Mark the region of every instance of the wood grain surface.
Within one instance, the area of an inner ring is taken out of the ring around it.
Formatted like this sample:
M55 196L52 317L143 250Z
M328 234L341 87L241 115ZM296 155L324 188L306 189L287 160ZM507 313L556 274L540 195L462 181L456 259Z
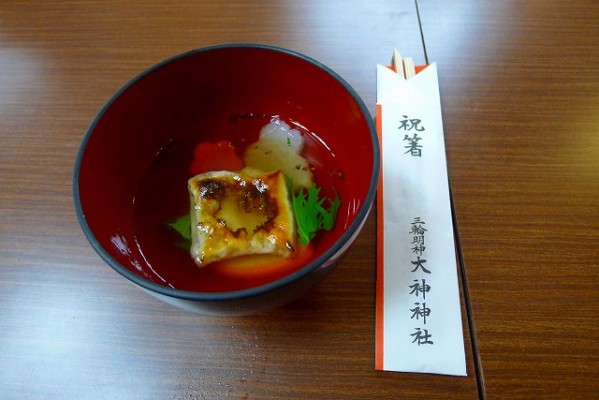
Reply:
M480 2L418 0L424 45L414 1L212 1L59 1L53 2L4 0L0 6L0 375L0 399L478 399L597 398L599 372L597 267L599 260L599 7L596 1L563 2L548 0ZM261 315L241 318L205 317L181 311L150 297L121 278L97 256L81 232L72 202L72 177L75 155L87 126L107 99L132 77L157 62L190 49L230 42L258 42L291 48L324 62L350 82L374 114L376 63L389 63L393 47L421 62L438 62L449 168L475 332L468 331L466 301L463 306L468 378L374 371L375 218L372 213L358 239L337 270L319 286L293 304ZM474 353L480 356L484 377L476 373Z
M490 2L455 1L450 8L441 2L418 0L429 59L438 61L450 175L459 224L486 390L489 398L516 399L551 398L583 399L598 398L599 347L598 342L599 292L597 288L599 267L599 3L592 1L565 3L557 1Z

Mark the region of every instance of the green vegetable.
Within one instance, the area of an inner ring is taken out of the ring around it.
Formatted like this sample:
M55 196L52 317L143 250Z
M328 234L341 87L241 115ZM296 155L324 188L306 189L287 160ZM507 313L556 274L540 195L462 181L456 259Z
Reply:
M287 181L289 189L292 195L292 204L297 225L299 240L302 245L308 245L319 230L332 230L340 205L340 201L337 192L333 201L327 197L319 198L320 189L313 183L306 193L302 187L296 195L293 191L293 181L288 176ZM326 209L323 205L326 199L330 206Z
M190 214L187 214L171 220L166 221L165 224L168 228L172 229L178 233L182 237L183 241L177 243L178 246L188 250L191 248L191 218Z

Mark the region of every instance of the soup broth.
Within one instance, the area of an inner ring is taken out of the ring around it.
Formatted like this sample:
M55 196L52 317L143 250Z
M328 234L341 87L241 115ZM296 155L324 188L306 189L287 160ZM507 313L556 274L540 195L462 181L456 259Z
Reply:
M271 116L249 114L245 115L233 115L211 123L203 123L178 136L174 136L157 153L145 176L141 181L134 200L134 224L136 244L146 265L138 267L156 283L184 290L210 292L240 290L262 285L281 278L299 269L314 259L333 243L343 229L345 220L343 198L335 228L331 231L319 231L308 247L298 246L295 257L287 259L269 255L244 256L218 262L199 268L189 254L189 249L181 245L181 239L176 232L166 227L165 222L189 213L190 203L187 182L190 177L189 167L192 162L194 149L200 142L229 140L241 157L246 147L257 140L261 128L271 120ZM334 198L336 189L346 184L341 167L338 163L334 153L320 137L293 120L280 118L304 134L305 143L302 155L310 163L315 183L321 188L321 195Z

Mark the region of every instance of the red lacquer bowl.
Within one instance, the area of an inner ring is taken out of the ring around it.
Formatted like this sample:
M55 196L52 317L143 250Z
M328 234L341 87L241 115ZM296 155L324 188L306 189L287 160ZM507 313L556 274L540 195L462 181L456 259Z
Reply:
M74 197L77 214L83 230L94 249L117 272L150 294L179 307L213 315L240 315L253 313L287 303L304 293L334 268L360 231L374 199L379 173L379 147L374 125L368 109L351 86L332 70L307 56L288 50L264 45L232 44L194 50L163 61L134 78L112 97L93 120L83 139L76 161L74 177ZM311 248L311 256L299 267L262 274L219 275L217 269L197 268L187 252L175 245L176 238L162 223L190 210L186 182L195 144L207 141L228 140L240 149L257 139L260 127L274 116L278 116L310 137L306 150L318 184L323 188L322 193L332 196L336 190L342 202L334 229L317 237Z

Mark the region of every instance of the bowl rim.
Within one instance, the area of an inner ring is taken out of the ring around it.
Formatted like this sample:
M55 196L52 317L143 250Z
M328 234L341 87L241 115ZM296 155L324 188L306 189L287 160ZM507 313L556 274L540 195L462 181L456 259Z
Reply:
M114 93L106 102L92 120L85 132L76 156L73 177L73 194L76 214L82 229L91 246L110 267L133 283L148 291L169 297L192 301L217 302L236 300L261 295L283 287L303 278L333 258L361 228L371 208L377 191L380 169L380 150L379 141L374 121L364 102L351 85L337 73L324 64L311 57L296 51L272 45L252 43L230 43L197 48L177 54L157 63L134 76ZM205 52L231 48L243 48L258 49L283 53L298 58L315 66L327 73L345 88L352 97L365 117L372 144L373 165L369 187L364 201L354 220L336 241L319 256L307 265L292 273L274 281L258 286L240 290L221 292L202 292L179 289L152 282L134 273L114 259L100 244L88 224L84 213L79 190L79 175L81 163L86 149L88 140L105 113L120 96L144 77L174 62L189 56Z

